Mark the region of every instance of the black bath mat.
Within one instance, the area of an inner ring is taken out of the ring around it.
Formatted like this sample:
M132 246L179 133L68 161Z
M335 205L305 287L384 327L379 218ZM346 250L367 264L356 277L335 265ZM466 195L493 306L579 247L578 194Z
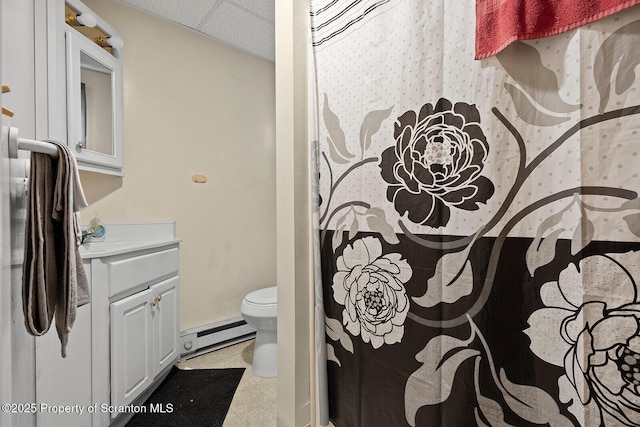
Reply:
M126 426L131 427L178 427L182 426L197 427L213 427L222 426L238 385L244 372L245 368L219 369L205 369L183 370L173 367L168 376L144 404L144 413L137 413Z

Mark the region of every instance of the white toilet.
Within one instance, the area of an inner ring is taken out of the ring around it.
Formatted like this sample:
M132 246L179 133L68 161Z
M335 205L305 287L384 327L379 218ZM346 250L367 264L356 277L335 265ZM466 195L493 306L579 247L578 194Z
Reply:
M242 316L246 322L257 330L252 367L255 374L262 377L273 377L277 375L277 287L270 287L257 290L246 295L241 304L241 312Z

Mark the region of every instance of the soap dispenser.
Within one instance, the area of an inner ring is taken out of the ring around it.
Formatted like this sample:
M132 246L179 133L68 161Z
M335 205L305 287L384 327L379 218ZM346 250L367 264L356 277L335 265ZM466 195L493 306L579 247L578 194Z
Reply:
M105 239L106 229L104 225L97 215L97 212L92 220L91 218L88 226L88 230L91 234L92 240L102 241Z

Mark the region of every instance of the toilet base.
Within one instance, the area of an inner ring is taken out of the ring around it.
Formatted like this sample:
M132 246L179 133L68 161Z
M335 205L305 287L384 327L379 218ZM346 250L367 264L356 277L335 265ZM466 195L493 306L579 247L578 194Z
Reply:
M262 377L273 377L277 376L277 331L273 330L258 330L254 347L252 369L255 375Z

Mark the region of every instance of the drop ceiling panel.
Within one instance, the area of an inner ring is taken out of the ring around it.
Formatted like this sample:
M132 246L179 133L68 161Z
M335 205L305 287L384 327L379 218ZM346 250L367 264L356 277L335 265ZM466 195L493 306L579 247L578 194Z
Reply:
M254 54L270 61L274 61L275 53L275 29L273 24L259 17L234 3L230 1L224 1L201 27L201 31L211 36L225 41L236 47Z
M153 14L192 28L197 28L200 23L204 20L212 9L220 0L122 0L126 3Z
M240 49L273 62L275 57L275 0L119 0L125 3L149 13L188 27Z
M275 15L275 0L230 0L234 3L248 10L273 23Z

